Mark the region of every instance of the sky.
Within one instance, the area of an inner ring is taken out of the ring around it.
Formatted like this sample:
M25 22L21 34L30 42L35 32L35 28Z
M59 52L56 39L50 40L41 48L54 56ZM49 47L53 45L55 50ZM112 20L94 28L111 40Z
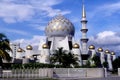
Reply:
M81 22L80 24L81 19L82 9L82 0L0 0L0 33L3 33L9 38L11 42L16 42L21 43L22 46L26 46L26 45L30 44L33 46L35 46L39 44L40 40L45 40L45 35L44 30L50 20L54 17L60 13L61 14L71 21L74 24L75 28L75 34L74 38L77 40L80 40L81 36L81 31L80 33L81 27ZM118 55L120 52L120 6L120 0L84 0L84 4L86 9L86 14L88 22L87 25L88 31L87 35L89 39L88 45L90 45L92 44L96 46L96 48L101 47L105 50L105 49L109 49L111 51L115 51Z

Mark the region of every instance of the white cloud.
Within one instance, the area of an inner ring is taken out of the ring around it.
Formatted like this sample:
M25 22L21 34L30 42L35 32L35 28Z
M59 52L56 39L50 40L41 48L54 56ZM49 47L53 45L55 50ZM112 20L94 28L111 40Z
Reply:
M113 50L120 51L120 35L118 33L111 31L106 31L98 33L95 37L91 36L93 37L90 37L89 42L89 44L92 44L96 46L97 47L110 48L108 49Z
M45 36L34 35L31 39L18 39L11 42L14 43L20 43L20 44L22 48L26 48L27 45L32 45L34 47L38 46L36 47L38 47L41 42L45 42L46 38Z
M107 16L111 16L113 14L117 12L120 12L120 2L115 2L117 3L107 4L101 7L102 8L100 9L105 11L105 15Z
M42 26L38 24L30 24L31 27L38 30L43 31L45 30L45 26Z
M17 4L13 3L0 3L0 16L5 22L9 23L13 23L17 21L22 21L27 20L33 16L35 14L32 8L32 6L28 5Z
M11 29L0 27L1 28L3 29L1 30L0 31L2 32L6 32L13 33L21 35L27 35L28 37L28 33L24 31L21 30Z
M103 31L105 32L98 33L97 36L100 40L101 39L109 37L114 37L116 33L112 31Z
M108 3L110 4L107 3L103 5L99 5L99 7L96 7L92 12L91 10L89 14L90 16L88 17L94 17L94 16L99 14L100 15L102 16L100 17L107 16L111 16L116 13L120 14L120 1L113 3Z
M19 21L23 21L30 20L32 18L34 18L32 17L37 15L41 16L39 15L45 16L52 17L59 13L64 14L62 15L67 14L68 14L71 12L67 10L54 9L53 6L61 3L63 1L61 0L49 0L51 1L47 0L25 0L27 1L23 0L18 1L14 0L1 0L0 3L0 18L2 18L5 22L10 23L14 23Z

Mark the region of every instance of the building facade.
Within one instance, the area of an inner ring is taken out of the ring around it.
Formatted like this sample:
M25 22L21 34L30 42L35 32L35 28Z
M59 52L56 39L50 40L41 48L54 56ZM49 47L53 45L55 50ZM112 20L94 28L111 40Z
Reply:
M81 32L82 36L80 40L80 43L78 43L73 39L75 32L75 28L71 21L63 16L64 15L59 15L55 16L52 20L48 22L46 29L45 27L46 40L41 44L37 46L43 48L38 48L38 50L34 50L34 48L30 45L26 46L26 49L22 49L19 44L13 45L11 45L12 51L13 49L13 54L9 55L13 58L13 61L14 63L21 62L24 64L25 63L29 63L30 61L34 61L42 63L50 63L50 61L49 59L51 54L53 54L53 51L58 49L62 47L64 50L71 51L77 58L78 56L79 61L80 62L78 62L80 66L85 65L87 60L90 58L94 57L93 56L98 54L100 56L101 64L103 64L103 62L107 61L109 66L109 69L112 69L112 56L114 61L116 59L114 52L110 52L109 50L103 51L103 49L102 48L98 48L97 52L94 45L87 46L87 43L89 39L87 37L87 32L88 30L86 25L87 25L86 13L84 5L83 4L82 10L82 14L81 25L82 23ZM107 59L106 57L107 55ZM92 65L92 62L91 63Z

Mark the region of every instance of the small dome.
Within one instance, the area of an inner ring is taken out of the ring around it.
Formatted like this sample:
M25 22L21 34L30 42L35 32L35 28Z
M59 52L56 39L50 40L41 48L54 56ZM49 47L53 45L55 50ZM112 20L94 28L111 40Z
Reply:
M28 50L32 50L33 49L31 45L29 45L25 48Z
M43 44L42 47L44 49L48 49L50 47L46 44Z
M115 52L113 51L112 50L111 55L115 55Z
M107 49L108 50L105 50L106 55L107 54L111 52Z
M89 48L90 49L95 49L95 46L94 45L90 45Z
M17 51L18 52L22 52L24 50L22 48L18 48Z
M45 29L45 34L48 36L64 36L62 37L67 36L74 36L74 34L75 30L73 25L70 20L66 19L65 17L61 15L58 15L55 17L50 21Z
M75 43L73 46L73 48L79 48L79 44Z
M100 48L98 48L98 52L103 52L103 50L100 46Z

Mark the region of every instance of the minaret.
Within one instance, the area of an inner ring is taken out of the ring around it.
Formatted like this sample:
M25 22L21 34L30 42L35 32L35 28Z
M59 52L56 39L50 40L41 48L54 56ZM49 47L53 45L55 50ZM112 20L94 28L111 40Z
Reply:
M88 29L86 27L87 21L86 17L86 13L85 8L83 3L82 8L82 21L81 19L82 27L81 31L82 33L81 43L82 41L81 45L82 43L81 47L82 45L82 54L87 54L88 53L87 48L87 41L88 43L87 33Z

